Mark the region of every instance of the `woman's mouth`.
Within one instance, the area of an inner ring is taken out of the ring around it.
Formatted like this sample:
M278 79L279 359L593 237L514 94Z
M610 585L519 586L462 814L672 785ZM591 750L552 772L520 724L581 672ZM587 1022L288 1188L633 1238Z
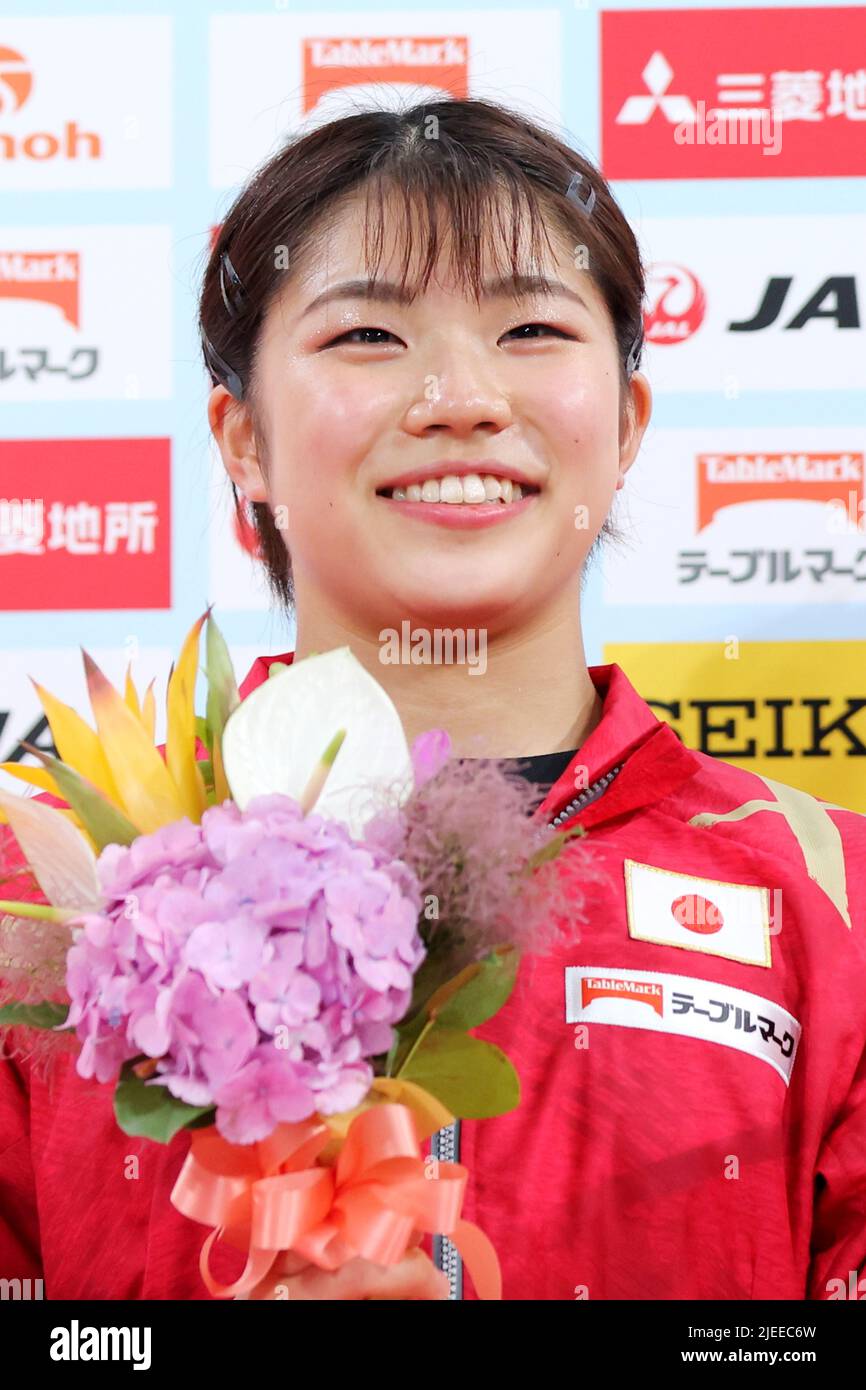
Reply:
M515 518L534 505L539 492L539 487L501 476L468 473L463 475L450 474L418 480L408 485L379 489L377 495L391 506L395 516L453 529L472 529L489 527Z
M515 518L534 505L540 488L507 477L484 473L464 473L417 479L410 484L379 489L377 495L388 502L395 514L411 521L420 521L452 529L468 529L483 528Z
M405 487L380 489L378 494L397 502L421 503L427 505L442 503L451 506L477 507L491 504L510 505L538 492L539 488L502 477L469 473L463 476L451 475L420 480Z

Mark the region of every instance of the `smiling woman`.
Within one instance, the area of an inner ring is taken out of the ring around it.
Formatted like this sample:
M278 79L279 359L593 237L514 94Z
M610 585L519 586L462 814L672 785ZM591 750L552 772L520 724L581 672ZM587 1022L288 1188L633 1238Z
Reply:
M244 187L225 219L205 271L199 318L211 382L208 419L241 506L251 505L272 587L296 618L295 650L257 661L239 689L244 700L300 658L347 647L392 699L406 736L444 729L458 758L526 759L523 770L549 789L531 816L581 839L556 861L569 920L545 897L554 943L523 958L508 1002L472 1032L513 1059L523 1092L517 1109L479 1121L472 1110L437 1134L430 1162L460 1160L470 1172L463 1215L489 1234L500 1256L505 1299L823 1299L843 1297L866 1260L866 818L685 746L614 665L587 666L581 624L582 580L648 425L652 397L640 364L643 275L636 239L600 173L561 138L494 104L469 100L345 117L289 143ZM20 1280L44 1276L49 1298L200 1298L197 1234L174 1221L165 1201L190 1146L184 1129L156 1156L143 1152L140 1181L125 1182L128 1138L69 1069L52 1095L23 1058L0 1066L0 1270ZM412 1248L389 1267L353 1258L331 1273L290 1254L249 1296L263 1299L438 1299L463 1293L456 1247ZM484 858L505 875L515 863L492 814ZM289 741L258 724L262 760L278 777ZM309 1044L290 1009L284 1016L299 1058ZM335 988L333 1028L351 1041Z
M557 826L582 824L607 876L603 890L575 884L587 897L587 937L533 963L503 1011L478 1033L518 1058L525 1098L516 1113L442 1135L438 1155L470 1161L472 1211L494 1235L503 1259L505 1297L828 1297L847 1261L866 1258L866 1221L858 1204L866 1163L866 982L863 952L866 835L862 818L683 747L615 667L586 667L579 602L587 563L611 529L610 508L641 445L652 402L641 372L643 270L635 237L603 177L574 147L522 117L486 101L456 101L339 119L287 145L250 181L226 216L204 276L200 329L213 384L208 418L242 505L251 505L274 592L295 610L297 657L347 644L390 692L409 735L438 722L462 755L529 756L531 772L554 760L554 784L537 813ZM484 636L484 679L467 683L456 663L392 658L386 636L405 632L410 654L443 631ZM827 1043L840 1015L831 1008L799 1061L803 1014L824 1009L827 972L848 991L856 1019L841 1072ZM291 1269L309 1297L352 1297L382 1274L353 1271L341 1285ZM439 1296L418 1255L385 1297ZM457 1297L460 1262L440 1251ZM797 989L763 978L775 962ZM268 662L258 662L243 691L265 679ZM839 1115L841 1130L827 1133L818 1115ZM645 1235L637 1262L631 1244L636 1224Z
M518 546L524 585L561 554L548 579L550 590L581 563L607 517L610 500L635 454L650 411L646 381L632 376L641 344L643 275L636 239L608 189L588 160L548 133L490 102L465 101L346 117L291 143L260 170L229 211L209 261L201 297L201 329L211 376L249 404L249 412L227 421L225 396L211 400L211 419L230 473L250 502L273 587L283 601L310 579L310 550L324 561L317 538L326 525L332 552L370 578L356 598L367 614L373 588L389 601L395 573L431 598L465 589L466 566L472 567L480 611L491 618L489 598L505 584ZM463 555L460 536L440 534L500 518L523 516L519 538L497 531ZM386 492L431 510L406 505L396 516L375 503ZM277 532L272 506L288 505L288 530ZM521 488L545 505L521 506ZM477 557L484 558L485 592L479 590ZM469 518L454 508L460 502L479 508ZM574 524L577 507L587 508L583 526ZM241 425L254 427L255 440L241 436ZM428 536L412 523L435 523Z

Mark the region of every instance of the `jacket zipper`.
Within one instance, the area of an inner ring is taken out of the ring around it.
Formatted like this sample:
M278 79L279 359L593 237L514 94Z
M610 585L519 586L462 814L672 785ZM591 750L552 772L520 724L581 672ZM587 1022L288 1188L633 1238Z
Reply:
M462 1259L455 1245L446 1236L434 1235L432 1245L434 1266L447 1274L450 1287L449 1299L460 1301L463 1297L463 1272ZM614 767L582 792L549 822L549 828L558 829L575 814L602 795L621 769L622 764ZM445 1162L459 1162L460 1150L460 1119L438 1131L431 1137L431 1155L435 1160Z

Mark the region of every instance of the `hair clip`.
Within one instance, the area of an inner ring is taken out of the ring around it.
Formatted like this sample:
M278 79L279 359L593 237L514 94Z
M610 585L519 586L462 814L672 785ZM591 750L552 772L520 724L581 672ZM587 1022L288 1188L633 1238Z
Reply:
M566 197L580 206L587 215L591 215L595 205L597 195L589 180L581 173L577 171L572 178L566 191ZM581 186L586 183L586 193L581 193Z
M242 283L233 265L227 252L223 251L220 256L219 281L222 298L227 311L233 319L238 317L245 306L247 297ZM229 285L225 284L228 278Z
M244 386L241 377L225 360L212 345L206 334L202 333L202 340L205 356L212 374L238 401L242 400L244 395Z
M636 369L640 355L644 339L644 333L642 328L636 336L633 342L626 360L626 369L630 376Z

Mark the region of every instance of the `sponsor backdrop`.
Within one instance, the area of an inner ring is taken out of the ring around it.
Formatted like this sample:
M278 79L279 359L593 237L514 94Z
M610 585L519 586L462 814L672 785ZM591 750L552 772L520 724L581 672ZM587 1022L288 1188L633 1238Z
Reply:
M600 555L585 591L585 629L589 662L616 660L687 744L866 812L866 7L564 1L557 4L325 4L142 0L124 5L6 0L0 31L0 760L22 758L22 739L50 746L29 676L83 708L80 644L118 681L127 663L162 693L172 654L192 620L212 601L243 675L256 654L291 647L291 628L270 608L247 529L233 523L227 483L210 446L195 326L195 294L211 237L240 182L292 131L368 101L402 101L447 93L495 96L572 135L607 175L638 234L649 269L644 365L655 392L654 420L616 508L623 541Z

